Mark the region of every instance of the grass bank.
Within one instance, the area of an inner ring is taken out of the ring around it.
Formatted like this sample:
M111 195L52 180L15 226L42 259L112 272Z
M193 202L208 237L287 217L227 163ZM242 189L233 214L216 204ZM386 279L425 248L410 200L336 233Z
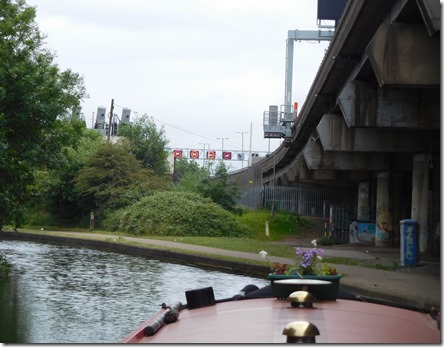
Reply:
M259 256L260 250L266 250L269 255L285 258L293 258L295 254L294 247L279 242L287 238L294 240L304 239L307 246L307 241L320 235L319 231L320 225L307 218L302 217L294 213L276 211L273 217L269 210L257 210L246 213L240 217L241 222L251 230L251 238L192 236L169 236L137 235L119 232L111 232L99 229L92 231L88 229L57 227L27 226L23 231L35 233L45 233L62 236L61 230L75 232L74 237L96 239L100 238L104 240L102 235L110 235L105 241L153 248L153 245L147 245L142 242L127 241L127 237L136 237L142 240L147 239L175 242L215 248L226 250L245 252L258 255L258 260L241 259L220 255L200 253L201 255L221 259L237 261L258 265L263 265L264 263ZM391 270L397 270L396 264L386 265L370 262L366 260L353 259L340 257L325 257L325 261L330 264L339 264ZM177 249L166 246L155 246L156 248L177 251ZM181 253L195 253L195 252L180 249ZM267 223L270 235L266 236L266 225ZM89 235L91 233L97 237Z
M92 231L101 234L108 234L112 237L134 237L170 241L236 251L254 253L258 253L262 250L267 250L267 252L276 256L290 258L294 256L294 250L290 246L275 243L289 237L296 238L303 237L305 232L310 228L310 221L294 213L277 211L273 217L269 210L255 210L246 213L239 217L241 223L251 231L251 237L247 238L221 237L199 236L166 236L144 235L135 235L127 233L117 232L110 232L106 230L99 229ZM22 230L33 231L57 232L57 230L70 231L74 231L79 233L92 232L88 229L59 227L49 226L27 226ZM266 225L268 223L269 235L265 236Z

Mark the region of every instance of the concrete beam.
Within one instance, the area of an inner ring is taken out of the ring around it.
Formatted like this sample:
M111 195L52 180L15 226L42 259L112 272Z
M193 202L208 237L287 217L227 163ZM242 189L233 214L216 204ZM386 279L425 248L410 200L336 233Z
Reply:
M312 170L309 168L307 162L302 155L297 162L297 167L298 177L300 182L309 183L319 183L320 181L325 182L330 182L334 181L337 177L336 172L332 170Z
M289 181L286 174L284 174L277 177L278 182L279 182L278 184L282 185L287 186L289 185Z
M441 113L440 106L440 92L439 88L434 89L380 88L373 83L365 82L355 80L347 83L341 92L338 99L338 103L346 122L349 127L382 127L424 129L440 129L440 117Z
M294 177L297 177L299 181L303 181L311 178L310 171L302 155L300 156L299 156L295 162L293 167L294 167L296 172L296 176Z
M431 37L432 36L439 32L441 28L441 7L440 1L434 0L416 0L417 4L429 33Z
M368 171L339 171L315 169L309 169L302 154L296 158L285 172L280 172L276 175L279 177L285 176L290 186L299 182L318 184L324 184L331 185L333 181L335 186L341 186L348 187L354 184L354 182L359 182L368 179Z
M438 87L440 84L440 36L438 35L431 37L423 24L387 23L382 23L367 47L366 51L380 86L401 86Z
M331 183L333 181L335 182L338 177L338 173L336 171L330 170L311 170L310 172L311 176L311 180L320 181L327 181Z
M287 184L290 184L290 182L295 181L296 173L296 169L295 171L294 167L290 167L284 175L289 183Z
M342 115L330 114L325 114L316 128L324 151L340 151L369 152L380 152L385 153L389 152L402 153L419 153L429 150L431 146L431 141L436 142L436 146L439 146L439 133L437 130L434 139L430 131L426 131L407 129L402 131L390 128L349 128L346 123Z
M388 170L389 160L388 155L377 153L336 152L325 152L319 139L315 141L313 140L309 140L303 151L303 155L309 169L311 170L315 169L330 170L347 170L354 171L358 170L367 171L370 169L375 171Z

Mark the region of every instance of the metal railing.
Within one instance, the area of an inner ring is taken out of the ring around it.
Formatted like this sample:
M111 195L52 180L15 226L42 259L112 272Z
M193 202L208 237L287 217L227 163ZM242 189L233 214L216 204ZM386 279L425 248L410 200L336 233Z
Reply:
M330 211L330 206L333 205L343 206L347 209L349 214L354 214L356 209L356 193L353 189L349 189L301 184L297 186L269 186L245 188L241 193L241 197L238 203L243 206L254 209L268 207L270 209L274 202L274 208L284 211L292 211L304 216L310 216L328 218Z

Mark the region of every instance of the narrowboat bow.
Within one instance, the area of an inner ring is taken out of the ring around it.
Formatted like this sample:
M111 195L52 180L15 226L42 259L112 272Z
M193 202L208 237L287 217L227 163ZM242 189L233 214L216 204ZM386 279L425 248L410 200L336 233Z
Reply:
M162 304L162 308L130 334L119 342L123 343L283 343L287 342L302 343L428 343L437 344L441 342L439 313L403 307L395 304L362 297L343 291L333 300L318 300L310 291L314 286L322 285L321 281L306 281L299 284L286 300L271 297L270 285L260 289L253 285L248 285L230 299L215 300L212 287L185 292L187 303L183 304L179 302L170 305ZM295 279L286 283L295 287Z

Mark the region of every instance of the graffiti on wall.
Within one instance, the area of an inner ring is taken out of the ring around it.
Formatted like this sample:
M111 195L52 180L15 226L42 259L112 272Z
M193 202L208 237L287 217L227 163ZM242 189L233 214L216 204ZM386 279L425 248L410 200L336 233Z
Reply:
M391 220L391 215L390 211L386 208L383 207L378 211L376 229L375 238L376 236L376 241L388 241L390 233L393 231Z
M349 232L350 238L349 236L350 243L371 242L373 243L375 240L375 233L376 225L375 223L363 222L353 221L350 225Z

